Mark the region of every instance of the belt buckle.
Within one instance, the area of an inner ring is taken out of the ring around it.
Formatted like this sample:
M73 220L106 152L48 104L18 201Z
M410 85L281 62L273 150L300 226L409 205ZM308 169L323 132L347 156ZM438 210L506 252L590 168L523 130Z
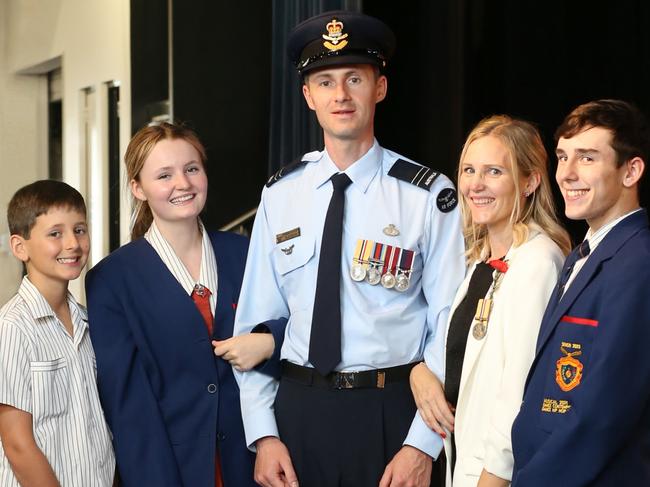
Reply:
M356 372L339 372L334 375L333 387L336 389L353 389L355 386L355 380Z

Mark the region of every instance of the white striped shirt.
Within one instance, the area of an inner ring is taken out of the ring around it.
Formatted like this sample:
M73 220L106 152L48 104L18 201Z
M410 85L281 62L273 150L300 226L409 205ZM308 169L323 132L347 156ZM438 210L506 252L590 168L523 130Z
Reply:
M88 331L86 310L68 292L68 303L73 324L73 336L70 336L45 299L33 284L25 276L17 294L0 310L0 402L32 414L33 432L36 443L46 457L62 487L110 487L113 481L115 461L109 433L100 404L96 382L96 362ZM0 443L0 487L19 486Z
M202 235L202 254L199 279L195 281L181 260L153 222L144 237L155 250L171 273L187 293L190 297L196 284L209 288L211 293L210 300L210 305L213 316L215 312L218 283L217 268L216 259L212 245L208 235L201 221L198 220L199 228Z

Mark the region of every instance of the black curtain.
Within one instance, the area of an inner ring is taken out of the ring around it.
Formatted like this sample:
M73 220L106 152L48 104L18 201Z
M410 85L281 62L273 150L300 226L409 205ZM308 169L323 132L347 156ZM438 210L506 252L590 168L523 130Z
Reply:
M286 43L290 32L298 23L310 17L326 11L335 10L361 11L362 0L300 0L296 1L272 0L271 88L270 93L270 113L268 175L272 174L280 168L306 152L323 149L323 135L314 115L308 108L303 98L300 79L294 66L289 62L286 52Z

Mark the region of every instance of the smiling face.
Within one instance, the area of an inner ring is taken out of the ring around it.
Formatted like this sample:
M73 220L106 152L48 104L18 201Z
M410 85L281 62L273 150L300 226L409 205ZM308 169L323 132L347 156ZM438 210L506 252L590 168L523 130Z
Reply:
M586 220L592 230L595 231L605 224L635 208L630 196L636 195L627 187L628 175L628 162L617 168L617 155L611 145L612 133L607 129L600 127L590 127L570 138L559 138L556 151L558 162L556 179L564 199L566 217L575 220Z
M142 201L147 201L157 225L161 226L170 223L197 218L205 205L207 194L207 177L198 151L188 142L182 139L163 139L156 144L149 154L137 178L131 181L131 189L134 197Z
M85 215L76 210L65 207L54 207L37 217L28 238L24 238L18 235L11 235L11 244L14 255L25 263L29 279L40 289L45 289L55 283L67 285L68 281L75 279L79 276L87 261L90 244Z
M519 197L523 206L524 197L518 194L507 149L497 137L488 135L474 140L469 146L461 163L459 181L459 188L462 196L471 213L473 224L486 225L488 233L496 233L511 232L511 217L516 199ZM520 187L524 184L522 180Z
M376 104L385 98L387 87L387 81L384 75L377 76L375 69L371 65L361 64L321 69L310 73L306 82L303 86L303 93L309 108L315 111L320 125L323 129L326 144L334 139L345 141L364 141L371 140L374 135L374 116Z

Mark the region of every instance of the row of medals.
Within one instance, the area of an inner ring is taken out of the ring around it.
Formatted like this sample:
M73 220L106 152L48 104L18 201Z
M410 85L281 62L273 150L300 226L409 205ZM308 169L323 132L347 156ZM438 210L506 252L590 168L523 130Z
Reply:
M403 292L409 288L410 284L410 270L406 271L398 267L395 276L390 269L382 275L381 272L384 263L376 261L370 261L366 263L359 261L355 261L351 267L350 271L350 275L353 280L359 282L364 280L372 285L376 285L380 283L384 288L389 289L394 288L398 291Z

